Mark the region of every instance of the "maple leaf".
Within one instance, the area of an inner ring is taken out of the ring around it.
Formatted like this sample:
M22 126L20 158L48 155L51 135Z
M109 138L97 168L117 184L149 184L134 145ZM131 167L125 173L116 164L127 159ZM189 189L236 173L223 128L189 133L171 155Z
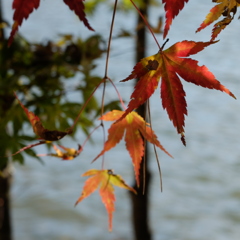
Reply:
M83 3L84 0L63 0L65 4L69 6L69 8L75 12L75 13L88 29L94 31L94 30L90 25L87 19L86 18L85 13L84 11L85 7Z
M26 108L17 97L16 93L14 93L14 94L18 101L21 106L25 112L33 128L34 133L40 137L40 139L43 139L47 141L55 141L59 140L68 134L72 133L70 132L72 131L64 131L66 132L55 130L49 130L43 127L40 118Z
M71 160L77 157L81 153L82 149L82 148L78 143L78 149L63 147L65 146L59 145L59 147L66 151L63 151L60 149L55 145L53 145L53 147L56 152L57 153L43 154L38 154L38 156L51 156L60 158L64 160Z
M162 106L167 112L170 119L176 128L178 133L181 134L181 140L185 146L184 127L185 115L187 115L187 104L185 98L185 93L181 82L179 76L184 79L184 80L206 88L219 90L225 92L235 98L233 94L216 79L214 75L210 72L206 66L199 66L197 61L186 57L197 53L215 42L205 42L184 41L176 43L164 51L160 50L157 54L144 58L139 62L137 63L132 72L127 78L121 81L125 81L136 78L140 78L135 87L134 91L131 96L131 99L125 112L120 118L119 120L123 119L126 115L149 99L156 89L161 78L161 90Z
M219 3L217 5L212 8L201 25L200 26L196 31L197 32L198 32L205 28L217 20L222 16L224 16L224 18L216 23L213 28L212 32L211 41L213 41L224 28L231 23L236 13L237 7L240 6L239 0L214 0L213 2Z
M9 47L10 46L13 40L14 36L18 30L18 28L22 23L23 19L27 19L30 14L33 10L38 8L39 6L40 0L14 0L13 3L12 8L16 10L15 11L13 17L14 22L12 28L8 42Z
M78 199L75 204L76 205L91 194L99 187L99 193L101 197L102 201L105 206L108 213L109 221L109 231L113 230L112 229L112 216L115 209L114 206L115 198L113 185L130 190L136 194L136 191L125 183L121 176L119 175L114 174L112 170L101 170L91 169L83 174L82 176L91 176L91 177L87 179L83 188L81 195Z
M131 157L134 168L136 179L137 184L139 187L139 174L140 164L142 160L144 153L144 142L142 136L148 141L158 147L162 150L167 154L172 157L164 148L157 139L157 137L150 127L148 123L146 123L142 117L135 112L131 112L130 114L123 119L112 124L108 131L108 138L104 145L103 149L100 153L93 161L94 161L99 157L112 148L122 139L125 131L125 137L126 147ZM100 118L105 121L113 121L117 120L122 116L124 112L119 110L114 110L107 113Z
M167 35L171 24L172 24L172 20L176 17L183 8L185 3L189 2L187 1L189 0L162 0L162 3L165 4L164 7L166 13L165 16L166 19L165 24L163 37L164 39Z

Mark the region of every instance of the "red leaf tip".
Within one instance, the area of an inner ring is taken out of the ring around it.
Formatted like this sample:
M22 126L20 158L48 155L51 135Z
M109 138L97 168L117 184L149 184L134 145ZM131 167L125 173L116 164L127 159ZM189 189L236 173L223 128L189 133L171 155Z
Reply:
M181 140L184 146L186 146L186 141L184 133L182 131L181 136Z

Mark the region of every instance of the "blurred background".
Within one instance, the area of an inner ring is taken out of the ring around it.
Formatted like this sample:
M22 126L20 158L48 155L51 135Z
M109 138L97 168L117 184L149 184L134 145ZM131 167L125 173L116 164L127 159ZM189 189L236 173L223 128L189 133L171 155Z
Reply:
M222 92L202 88L183 81L188 105L188 115L186 119L186 135L187 147L183 146L165 111L162 110L159 88L151 99L151 107L153 128L162 144L174 157L173 160L159 150L163 179L163 192L160 192L159 175L152 147L150 147L150 167L153 174L150 196L150 224L154 239L169 240L215 240L240 239L240 160L239 142L240 103ZM95 193L74 208L74 204L82 191L84 180L80 175L89 169L100 167L101 161L90 164L93 158L101 151L103 143L102 129L98 129L92 136L93 143L88 143L79 157L72 161L64 161L51 157L42 157L43 164L25 154L24 165L16 163L12 166L14 173L11 194L13 233L13 240L74 240L79 239L100 240L133 240L130 210L129 193L122 189L116 189L116 210L114 214L112 234L108 232L108 220L106 212L98 194ZM70 34L75 37L88 38L91 34L61 0L56 1L42 1L38 10L33 12L18 31L30 42L58 41L60 34ZM236 18L219 36L220 41L191 58L198 60L200 65L206 65L219 81L233 92L240 99L239 36L239 22ZM211 33L211 26L199 33L194 33L214 4L208 0L202 1L190 1L173 23L168 36L170 40L164 48L167 48L176 42L184 40L209 41ZM131 73L134 63L134 38L113 38L109 68L109 75L114 81L123 99L128 102L134 82L118 83ZM133 168L123 141L105 156L106 166L122 176L129 185L133 182ZM107 40L111 18L111 7L107 5L100 5L93 16L89 16L88 19L93 28ZM121 35L122 29L132 32L135 26L137 13L133 11L127 13L121 12L117 13L113 36ZM12 25L13 12L11 8L12 1L2 0L3 18ZM150 7L149 22L156 25L159 17L164 15L163 7ZM87 135L79 130L75 140L68 138L64 144L70 147L77 147L77 143L83 143ZM94 73L104 76L105 54L95 62ZM154 55L158 49L150 34L148 34L148 55ZM116 96L115 90L109 84L106 91L106 97L113 100ZM45 146L40 146L35 149L38 154L50 152ZM96 97L100 102L101 90L96 92ZM162 34L157 34L158 41L162 44ZM74 94L69 98L75 98Z

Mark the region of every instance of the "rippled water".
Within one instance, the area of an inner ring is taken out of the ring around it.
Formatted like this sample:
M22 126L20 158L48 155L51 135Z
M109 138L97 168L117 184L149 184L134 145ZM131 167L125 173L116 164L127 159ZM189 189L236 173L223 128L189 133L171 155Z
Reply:
M186 120L186 131L187 147L182 146L178 135L162 109L158 89L151 100L153 121L153 127L157 133L161 142L175 158L171 159L159 151L163 175L163 193L160 192L156 161L153 152L150 165L154 174L151 189L151 205L150 220L155 239L168 240L236 240L240 238L240 158L239 141L240 103L223 93L198 87L192 84L183 82L187 96L188 106L188 116ZM100 163L89 165L91 161L100 151L102 144L101 130L95 134L95 146L89 145L78 159L68 162L63 162L53 158L44 158L44 166L32 159L27 158L24 166L15 165L14 181L12 190L13 224L15 240L74 240L78 239L101 240L132 240L130 208L130 203L127 192L121 189L116 189L117 202L113 223L114 231L108 234L107 227L107 215L98 195L94 194L75 208L74 204L80 193L83 185L80 175L91 167L97 168ZM240 74L239 61L240 52L239 47L239 21L236 20L220 34L221 41L193 57L206 65L222 83L232 90L236 97L240 98L239 78ZM28 21L24 23L20 30L31 40L47 39L48 36L55 37L60 33L88 34L79 23L76 17L59 1L42 1L40 9L32 15ZM170 42L167 46L178 41L187 40L205 41L209 40L211 28L195 35L195 31L213 5L207 1L191 1L179 16L177 17L169 34ZM112 56L110 63L110 76L117 80L122 79L128 75L132 69L134 56L131 49L133 42L127 39L113 41ZM107 166L123 176L130 185L132 181L132 167L122 142L117 148L113 158L111 152L106 155ZM108 24L110 24L110 14L106 14L105 10L101 9L98 16L91 20L92 25L100 32L105 32L108 36ZM135 19L117 14L116 31L125 26L130 29L134 24ZM127 100L132 90L131 82L124 85L117 84L122 95ZM154 54L157 50L155 43L149 35L149 54ZM163 12L152 8L149 21L153 21ZM4 8L7 14L6 18L11 19L10 1L4 1ZM98 70L104 73L104 62L100 62ZM39 147L39 153L46 152L45 147ZM84 138L79 132L78 141L82 142ZM69 141L69 145L76 144Z

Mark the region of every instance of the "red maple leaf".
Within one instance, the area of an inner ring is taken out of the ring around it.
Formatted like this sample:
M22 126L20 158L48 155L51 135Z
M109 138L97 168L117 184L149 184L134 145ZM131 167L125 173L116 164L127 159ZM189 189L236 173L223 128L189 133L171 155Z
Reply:
M75 12L75 13L88 29L94 31L94 30L90 25L87 19L86 18L85 12L84 11L85 7L83 3L84 0L62 0L64 1L66 5L68 5L71 10Z
M32 12L33 10L38 8L40 3L40 0L14 0L13 3L12 8L15 9L15 10L13 18L14 21L8 42L9 47L10 46L16 33L17 32L19 27L22 23L23 19L27 19ZM66 5L68 5L69 8L75 12L75 13L88 29L94 31L94 30L90 25L87 19L85 14L84 9L85 8L83 2L85 0L63 0Z
M176 17L183 8L185 3L189 2L187 1L189 0L162 0L162 3L165 4L164 7L166 13L165 16L166 19L165 24L163 37L164 39L167 35L171 24L172 24L172 20Z
M131 99L125 112L118 120L122 119L133 110L145 102L154 92L161 78L161 95L163 108L166 109L170 119L173 123L181 137L182 142L185 144L184 131L184 127L185 115L187 115L187 104L185 98L185 93L181 82L179 76L188 82L207 88L219 90L225 92L235 98L233 94L216 79L214 75L210 72L206 66L199 66L197 61L186 57L197 53L215 42L203 42L185 41L181 42L178 42L164 51L160 50L157 54L144 58L139 62L137 63L132 72L127 78L121 81L125 81L136 78L140 78L135 87L134 91L131 96Z
M115 209L114 205L115 199L114 190L113 185L130 190L136 194L136 191L125 183L121 176L119 175L114 174L112 170L101 170L91 169L83 174L82 176L92 176L88 179L87 179L83 188L81 195L78 199L75 205L82 201L83 199L88 197L91 194L100 186L99 193L102 199L102 201L105 206L108 213L109 219L109 231L113 230L112 229L112 216Z
M112 124L108 131L108 138L104 145L104 147L100 154L92 161L94 161L99 157L117 145L123 137L125 131L125 137L126 147L131 157L134 168L137 183L139 187L139 172L140 166L144 152L144 142L142 136L148 141L158 147L170 156L171 156L164 148L157 139L157 137L150 127L148 123L146 123L142 117L135 112L131 112L130 114L123 119ZM122 116L124 112L119 110L114 110L107 113L100 118L105 121L116 121Z
M39 6L40 0L14 0L13 3L12 8L16 10L15 11L13 17L14 22L13 24L11 33L8 41L8 45L10 46L13 40L14 36L18 30L18 28L22 23L23 19L27 19L30 14L33 10L38 8Z

